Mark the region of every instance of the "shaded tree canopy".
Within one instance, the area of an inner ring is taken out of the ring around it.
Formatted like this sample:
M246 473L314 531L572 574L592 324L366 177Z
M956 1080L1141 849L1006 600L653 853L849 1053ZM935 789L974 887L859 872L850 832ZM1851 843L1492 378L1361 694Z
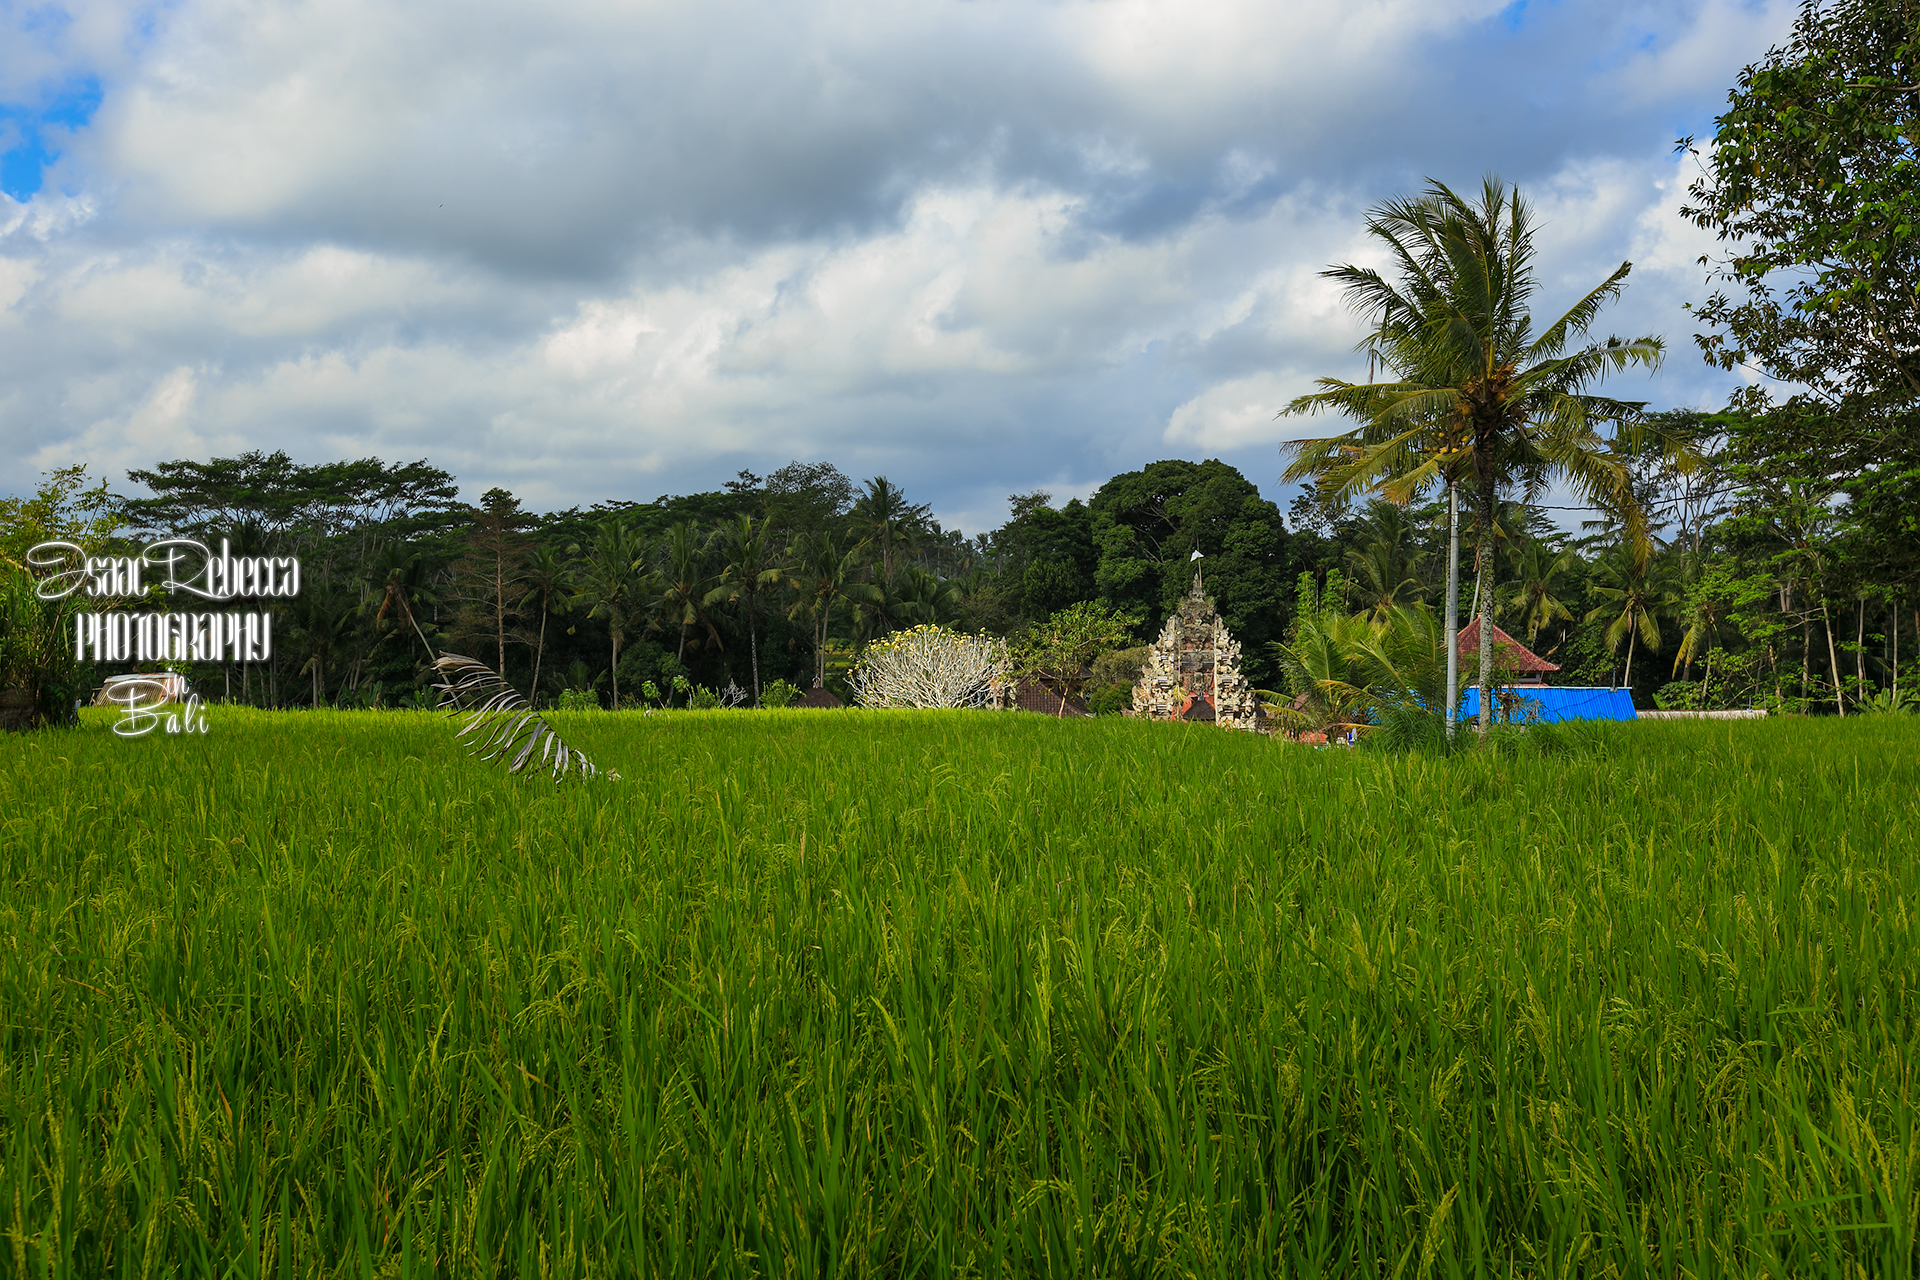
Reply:
M1819 400L1867 416L1860 428L1872 431L1872 409L1911 404L1920 394L1920 0L1806 0L1788 43L1742 71L1681 213L1729 246L1714 275L1724 286L1695 311L1710 330L1695 338L1708 360L1725 369L1748 364L1771 378L1803 386ZM1764 405L1764 391L1755 388L1749 408Z
M1194 568L1191 552L1201 551L1206 587L1249 657L1250 677L1262 678L1254 655L1265 654L1267 642L1279 637L1291 566L1288 535L1277 506L1259 496L1258 489L1234 468L1215 459L1197 463L1169 459L1110 479L1089 503L1092 533L1098 552L1096 584L1101 595L1137 620L1147 635L1155 632L1190 589Z
M255 449L231 458L161 462L151 470L129 470L128 478L153 490L154 498L125 500L120 514L129 526L180 532L222 531L245 525L256 527L269 536L302 533L329 536L373 524L404 534L463 522L465 516L453 475L424 461L390 465L374 458L309 465L296 464L283 450L266 455Z

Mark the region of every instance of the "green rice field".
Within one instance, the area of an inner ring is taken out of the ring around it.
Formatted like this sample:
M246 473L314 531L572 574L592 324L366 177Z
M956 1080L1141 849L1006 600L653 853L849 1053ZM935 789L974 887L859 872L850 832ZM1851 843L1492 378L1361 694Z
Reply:
M1527 738L1449 758L1307 748L1196 726L981 713L745 712L554 715L558 729L622 779L556 786L467 759L445 720L419 713L264 713L214 707L206 736L115 739L106 721L0 739L0 1273L24 1276L1909 1276L1919 1268L1920 718L1633 724Z

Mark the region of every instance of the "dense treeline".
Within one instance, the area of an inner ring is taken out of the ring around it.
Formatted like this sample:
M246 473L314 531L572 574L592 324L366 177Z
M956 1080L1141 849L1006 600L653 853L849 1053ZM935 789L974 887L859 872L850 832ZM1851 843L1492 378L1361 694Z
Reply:
M1230 465L1163 461L1110 479L1087 503L1016 494L1004 526L972 537L947 529L882 476L858 484L828 463L792 463L764 477L744 472L713 492L532 514L501 488L462 505L453 477L425 462L299 465L280 453L208 461L174 461L131 474L155 496L117 500L74 470L54 474L36 500L8 500L5 554L17 564L32 539L68 535L124 551L153 536L188 535L247 554L298 554L306 569L301 596L276 603L276 660L255 667L188 671L206 695L265 706L395 706L427 701L429 651L463 651L496 666L540 700L705 702L733 685L748 701L777 680L775 699L816 679L843 694L850 661L873 638L928 621L1010 637L1080 601L1097 600L1122 614L1144 644L1190 584L1194 551L1259 684L1283 685L1273 647L1294 638L1300 575L1333 595L1338 613L1379 618L1397 606L1441 608L1448 526L1444 501L1332 505L1310 487L1282 514ZM1553 682L1631 687L1640 705L1851 711L1910 699L1920 565L1920 464L1849 447L1830 420L1778 411L1760 414L1654 414L1652 435L1685 438L1699 462L1683 467L1653 449L1630 470L1654 551L1636 556L1618 520L1575 524L1568 512L1508 498L1494 521L1494 616L1502 627L1563 670ZM1101 666L1117 687L1089 690L1102 710L1124 706L1125 663ZM1467 578L1461 616L1478 612ZM1462 540L1479 540L1470 516Z
M1164 462L1112 479L1090 500L1055 505L1044 491L1014 496L1006 525L973 538L946 528L883 476L857 483L830 464L794 462L764 477L744 471L715 491L535 514L505 489L489 489L474 506L457 502L455 478L424 461L395 466L371 459L313 466L257 452L211 461L175 460L129 474L155 496L117 499L86 484L78 468L52 475L36 499L11 503L5 537L15 565L35 539L85 535L91 548L126 552L151 537L187 536L246 555L299 555L305 570L299 597L276 603L276 656L255 669L187 671L212 696L267 706L390 706L424 701L432 652L466 652L495 666L539 700L690 703L822 685L843 693L850 661L869 640L928 621L1009 637L1081 600L1105 601L1141 636L1151 635L1187 588L1192 551L1206 556L1212 592L1254 648L1282 634L1287 583L1296 566L1281 513L1235 470L1221 463Z

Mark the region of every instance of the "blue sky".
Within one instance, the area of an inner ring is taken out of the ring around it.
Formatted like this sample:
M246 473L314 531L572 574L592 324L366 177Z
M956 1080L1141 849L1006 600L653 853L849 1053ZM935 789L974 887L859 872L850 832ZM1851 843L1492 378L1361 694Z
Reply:
M45 169L59 159L58 139L87 126L100 102L101 90L97 77L83 74L77 81L66 84L40 102L0 103L0 189L15 202L28 202L42 188Z
M986 0L901 6L862 0L370 4L243 0L15 6L0 3L0 489L24 490L43 469L80 460L113 477L163 459L283 447L298 458L432 458L474 493L501 483L541 508L715 487L737 470L826 457L858 477L884 473L969 531L1000 522L1008 493L1046 487L1063 498L1160 457L1223 457L1279 498L1277 443L1333 425L1273 417L1319 375L1358 376L1357 326L1317 272L1370 253L1360 231L1366 208L1436 177L1463 185L1492 170L1519 184L1540 211L1544 310L1570 301L1627 258L1635 274L1601 332L1666 337L1666 369L1608 388L1659 405L1721 405L1734 384L1698 361L1684 304L1705 292L1697 257L1713 247L1676 215L1690 170L1673 139L1707 129L1737 72L1787 32L1790 4L1383 0L1337 6L1245 0Z

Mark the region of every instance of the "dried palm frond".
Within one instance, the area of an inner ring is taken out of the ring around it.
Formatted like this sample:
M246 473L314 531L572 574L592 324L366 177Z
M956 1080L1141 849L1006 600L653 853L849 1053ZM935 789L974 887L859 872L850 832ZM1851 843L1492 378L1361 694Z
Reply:
M509 773L550 766L555 781L573 771L582 778L602 775L601 771L580 752L568 746L537 713L502 677L476 659L447 653L433 663L445 679L435 686L446 696L450 716L467 718L455 738L468 738L472 754L483 760L506 760ZM607 770L603 776L617 780L619 775Z

